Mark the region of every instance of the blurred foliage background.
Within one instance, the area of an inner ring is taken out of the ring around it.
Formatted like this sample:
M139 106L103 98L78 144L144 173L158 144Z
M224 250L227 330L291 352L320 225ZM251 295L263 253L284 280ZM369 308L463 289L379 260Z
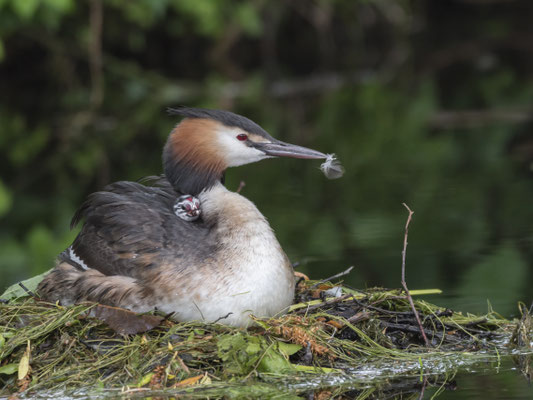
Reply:
M356 265L348 281L355 286L399 286L403 232L407 213L401 202L406 202L415 212L409 235L407 279L411 288L439 287L459 298L464 309L486 308L487 298L503 313L514 313L516 300L532 301L533 255L533 3L529 0L291 0L287 1L179 0L88 0L0 0L0 287L52 268L55 256L67 246L77 233L69 231L69 220L86 195L115 180L133 180L161 172L160 151L168 133L178 121L165 113L166 107L184 105L228 109L246 115L283 140L337 154L347 169L343 179L327 182L313 161L273 160L229 171L227 183L232 190L245 180L243 194L254 201L270 221L291 260L301 262L299 269L319 279Z

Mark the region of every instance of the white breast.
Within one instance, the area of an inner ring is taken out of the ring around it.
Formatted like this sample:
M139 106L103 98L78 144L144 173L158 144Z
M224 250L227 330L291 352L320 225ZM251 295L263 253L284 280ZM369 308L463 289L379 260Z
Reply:
M222 185L218 185L209 191L200 195L202 214L206 220L215 217L219 248L216 258L206 263L201 274L193 278L199 280L191 293L177 293L173 300L159 308L166 312L175 312L175 318L182 321L193 320L217 321L234 326L247 326L252 323L249 314L259 317L270 317L281 313L292 303L294 294L294 276L288 260L268 223L252 202L236 193L230 192Z

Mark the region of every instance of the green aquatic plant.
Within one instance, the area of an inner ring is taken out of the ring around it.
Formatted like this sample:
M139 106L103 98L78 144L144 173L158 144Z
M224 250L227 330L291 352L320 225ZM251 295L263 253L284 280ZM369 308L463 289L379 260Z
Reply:
M437 375L433 384L441 386L460 364L487 361L496 362L510 350L509 344L519 321L508 321L492 311L484 315L461 314L415 298L414 302L432 346L426 348L407 299L402 291L377 288L361 291L325 283L305 281L298 285L298 300L287 314L271 319L255 319L255 326L247 330L197 322L177 323L161 318L153 329L135 334L119 334L103 320L95 317L97 304L84 304L68 307L43 302L28 295L0 304L0 380L3 384L2 395L19 391L32 394L48 390L97 390L105 388L116 394L119 389L132 395L157 391L173 394L220 397L230 391L236 397L268 395L280 390L287 395L309 390L329 390L333 393L341 389L331 387L341 383L341 387L360 388L362 398L375 398L368 386L370 380L376 393L403 389L405 384L428 374ZM526 338L531 338L530 325L522 323L519 331L521 340L519 347L526 350ZM375 372L373 376L361 380L361 370L370 368ZM340 297L328 297L332 288Z

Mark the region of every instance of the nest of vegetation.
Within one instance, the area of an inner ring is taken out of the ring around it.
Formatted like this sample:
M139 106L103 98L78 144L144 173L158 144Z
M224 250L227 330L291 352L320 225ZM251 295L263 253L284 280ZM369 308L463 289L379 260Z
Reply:
M378 398L391 397L396 393L420 393L422 366L427 371L438 358L440 366L447 356L455 354L496 354L498 359L506 347L529 347L531 343L531 320L525 307L522 321L509 321L493 312L483 315L467 315L430 304L415 297L415 304L431 347L425 346L416 320L404 293L400 290L370 289L363 291L329 283L303 281L298 284L296 302L287 314L273 319L256 319L257 325L248 329L231 328L220 324L190 323L176 323L159 316L154 327L138 330L135 334L126 334L116 327L130 322L113 322L94 311L101 306L90 304L65 307L43 302L29 296L0 304L0 387L0 395L13 394L32 398L40 394L59 390L73 394L79 387L93 391L91 397L124 395L130 397L162 394L182 397L272 397L274 393L288 396L313 391L316 398L329 398L342 393L347 398ZM398 382L388 378L377 386L357 385L353 379L348 388L342 389L342 382L350 382L350 376L368 365L398 367L405 379ZM430 384L443 387L451 383L450 376L434 376Z

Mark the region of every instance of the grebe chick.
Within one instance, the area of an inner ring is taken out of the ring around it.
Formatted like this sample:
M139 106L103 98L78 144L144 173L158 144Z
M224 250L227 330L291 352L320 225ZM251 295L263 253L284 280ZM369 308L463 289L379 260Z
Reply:
M193 196L189 195L183 195L178 197L173 207L175 214L186 221L193 221L197 220L200 216L201 212L199 199Z

